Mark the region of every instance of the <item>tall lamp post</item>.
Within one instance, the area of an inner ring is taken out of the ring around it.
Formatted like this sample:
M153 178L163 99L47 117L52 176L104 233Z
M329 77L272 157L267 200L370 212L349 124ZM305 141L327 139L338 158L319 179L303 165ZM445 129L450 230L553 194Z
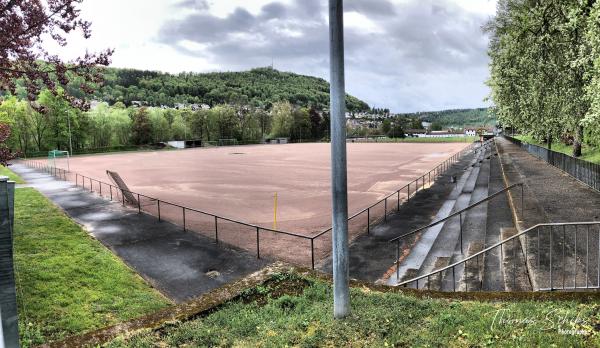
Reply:
M349 270L348 229L347 176L346 141L345 108L344 48L343 0L329 0L330 64L330 86L331 134L332 222L333 236L332 240L334 305L334 317L339 319L347 316L350 312L349 295Z

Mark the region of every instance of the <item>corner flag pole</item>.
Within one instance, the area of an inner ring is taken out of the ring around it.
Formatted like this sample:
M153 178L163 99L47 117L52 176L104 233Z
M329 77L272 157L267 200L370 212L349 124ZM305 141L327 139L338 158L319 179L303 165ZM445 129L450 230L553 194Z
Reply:
M347 316L350 310L349 297L349 264L348 235L347 170L346 147L345 102L344 51L343 0L329 0L330 57L330 106L331 120L332 208L332 225L333 235L332 239L334 308L334 317L339 319Z
M278 194L279 193L275 192L274 197L274 212L273 229L276 230L277 230L277 217L278 199Z

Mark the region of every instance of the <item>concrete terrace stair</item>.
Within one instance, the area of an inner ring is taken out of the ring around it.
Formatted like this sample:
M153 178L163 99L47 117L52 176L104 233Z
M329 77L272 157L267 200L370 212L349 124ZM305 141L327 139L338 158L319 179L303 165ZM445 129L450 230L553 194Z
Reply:
M456 256L456 252L460 253L460 224L458 217L432 227L424 231L405 259L401 261L397 279L395 271L388 280L388 284L396 286L398 278L403 281L411 279L416 276L423 275L450 263ZM478 153L458 181L456 186L435 217L435 222L465 208L476 201L479 196L483 195L480 199L487 196L487 175L489 178L489 165L487 159L490 155L490 149ZM476 220L470 221L467 213L463 217L463 226L476 225ZM427 286L425 280L419 287ZM463 233L463 242L467 245L464 239L467 235ZM474 213L472 219L481 213ZM453 248L448 248L449 244Z

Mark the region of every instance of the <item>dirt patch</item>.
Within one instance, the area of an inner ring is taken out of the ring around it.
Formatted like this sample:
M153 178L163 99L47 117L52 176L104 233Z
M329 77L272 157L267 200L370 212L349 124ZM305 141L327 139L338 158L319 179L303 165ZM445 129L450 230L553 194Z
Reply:
M285 295L292 296L299 296L303 294L305 288L311 285L311 282L306 279L298 277L292 274L278 274L280 275L275 275L260 286L251 289L239 296L244 304L255 303L260 306L266 305L269 300L279 298Z

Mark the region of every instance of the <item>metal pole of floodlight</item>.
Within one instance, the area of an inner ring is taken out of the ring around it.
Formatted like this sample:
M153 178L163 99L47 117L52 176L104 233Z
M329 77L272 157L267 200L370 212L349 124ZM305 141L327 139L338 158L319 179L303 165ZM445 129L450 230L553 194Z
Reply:
M345 318L350 312L349 298L349 264L348 235L347 170L346 147L345 100L344 53L343 6L343 0L329 0L330 56L330 101L331 123L332 203L332 223L333 235L332 240L334 304L334 318Z

